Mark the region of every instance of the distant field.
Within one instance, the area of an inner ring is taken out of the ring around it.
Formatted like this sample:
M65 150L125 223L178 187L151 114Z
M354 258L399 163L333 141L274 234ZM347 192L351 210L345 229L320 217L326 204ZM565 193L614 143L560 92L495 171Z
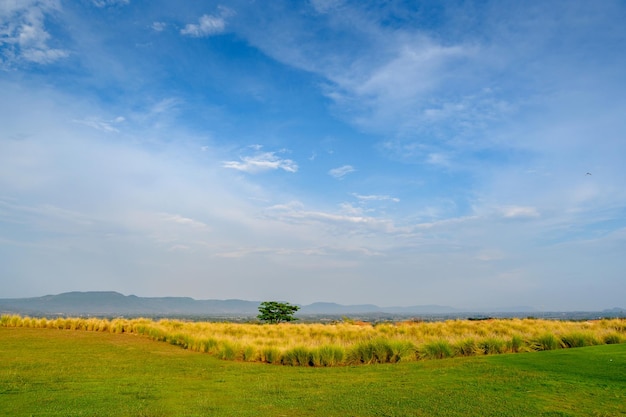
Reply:
M166 343L160 343L132 334L0 327L0 411L8 416L343 416L626 416L626 343L508 355L494 355L364 366L318 367L289 367L247 362L221 361L209 355L197 353Z

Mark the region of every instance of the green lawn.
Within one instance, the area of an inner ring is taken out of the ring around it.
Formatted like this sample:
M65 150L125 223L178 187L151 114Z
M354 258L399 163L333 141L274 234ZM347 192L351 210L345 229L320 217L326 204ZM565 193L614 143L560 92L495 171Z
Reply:
M0 415L8 416L442 416L626 416L626 344L521 354L503 355L366 366L329 368L304 368L221 361L205 354L191 352L178 347L132 335L95 332L16 328L0 328Z

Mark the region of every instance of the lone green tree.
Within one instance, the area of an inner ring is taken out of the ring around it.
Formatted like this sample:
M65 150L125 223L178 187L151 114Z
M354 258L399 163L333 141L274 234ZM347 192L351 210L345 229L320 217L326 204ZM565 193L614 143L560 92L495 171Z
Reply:
M256 317L262 321L275 324L282 322L288 322L296 320L298 319L293 316L299 310L300 306L291 305L288 303L284 303L273 301L266 301L261 303L258 309L260 314Z

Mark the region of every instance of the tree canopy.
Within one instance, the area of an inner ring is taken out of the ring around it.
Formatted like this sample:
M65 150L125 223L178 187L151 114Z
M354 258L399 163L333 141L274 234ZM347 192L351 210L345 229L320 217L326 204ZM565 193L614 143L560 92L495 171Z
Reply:
M288 322L296 320L298 319L293 316L299 309L301 307L286 303L271 301L265 301L260 304L259 309L260 314L256 317L263 321L274 324L282 322Z

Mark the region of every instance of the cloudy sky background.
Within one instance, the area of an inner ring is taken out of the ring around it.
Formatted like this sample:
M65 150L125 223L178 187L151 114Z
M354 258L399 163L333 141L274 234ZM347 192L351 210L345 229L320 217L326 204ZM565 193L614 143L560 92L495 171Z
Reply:
M543 310L590 310L626 305L626 5L620 1L528 1L372 2L332 0L290 1L0 0L0 298L27 297L71 291L110 290L142 296L189 296L199 299L278 299L305 304L317 301L388 306L439 304L462 308L530 306Z

